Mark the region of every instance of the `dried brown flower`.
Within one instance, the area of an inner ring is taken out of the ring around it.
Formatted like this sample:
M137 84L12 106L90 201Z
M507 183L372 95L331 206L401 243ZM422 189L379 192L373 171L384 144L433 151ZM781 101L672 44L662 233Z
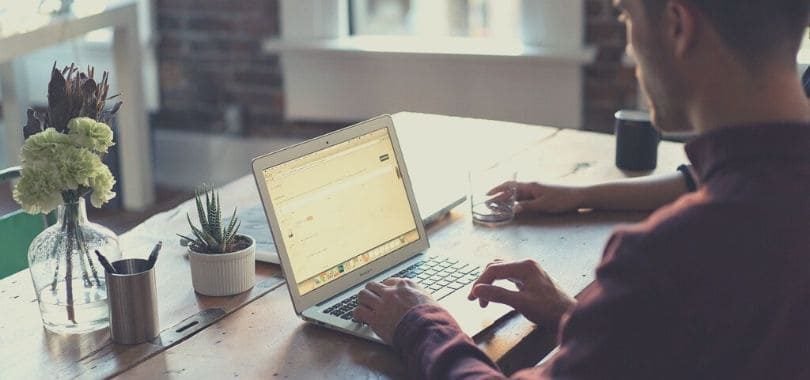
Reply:
M104 71L100 82L96 82L93 67L88 67L86 73L81 71L73 64L59 71L55 62L51 72L51 79L48 85L48 107L46 112L40 112L29 108L27 122L24 128L26 136L39 132L47 128L53 128L65 134L69 120L78 117L88 117L107 124L123 103L119 100L109 110L105 109L106 101L115 98L119 95L108 96L109 87L108 83L109 73Z

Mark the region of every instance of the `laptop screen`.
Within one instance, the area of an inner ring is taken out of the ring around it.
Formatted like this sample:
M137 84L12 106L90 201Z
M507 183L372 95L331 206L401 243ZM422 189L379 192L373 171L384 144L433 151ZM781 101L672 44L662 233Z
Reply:
M391 138L385 127L263 170L264 181L276 214L281 237L277 237L285 246L299 294L304 295L346 274L356 270L412 242L419 240L419 235Z

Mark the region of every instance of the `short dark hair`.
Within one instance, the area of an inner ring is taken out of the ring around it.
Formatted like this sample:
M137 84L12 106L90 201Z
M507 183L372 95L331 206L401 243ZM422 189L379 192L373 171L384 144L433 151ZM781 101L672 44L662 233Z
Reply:
M693 5L708 18L720 36L740 58L754 63L764 58L786 53L797 54L804 31L810 21L810 0L684 0ZM647 12L652 15L658 15L669 0L643 0Z

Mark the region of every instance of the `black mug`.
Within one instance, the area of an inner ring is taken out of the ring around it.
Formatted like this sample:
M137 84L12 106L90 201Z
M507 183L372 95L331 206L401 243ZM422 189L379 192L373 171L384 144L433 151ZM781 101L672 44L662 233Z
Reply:
M616 150L615 161L616 166L621 169L636 171L648 171L656 168L658 146L660 139L660 134L652 125L648 111L620 110L614 114L615 120Z

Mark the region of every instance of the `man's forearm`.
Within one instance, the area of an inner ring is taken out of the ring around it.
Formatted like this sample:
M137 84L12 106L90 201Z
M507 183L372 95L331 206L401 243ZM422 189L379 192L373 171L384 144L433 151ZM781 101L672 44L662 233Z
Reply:
M673 201L688 191L687 185L681 173L676 171L672 174L635 178L585 187L580 189L583 193L583 200L581 208L589 208L603 210L653 210Z

